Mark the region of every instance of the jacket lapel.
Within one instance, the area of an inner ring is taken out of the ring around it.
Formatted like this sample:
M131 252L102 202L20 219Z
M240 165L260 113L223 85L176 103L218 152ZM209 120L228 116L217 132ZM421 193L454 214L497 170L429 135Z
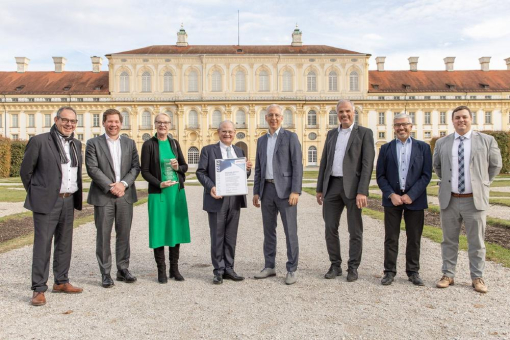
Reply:
M274 151L273 158L276 153L277 153L278 149L284 138L286 138L285 130L282 128L280 128L280 131L277 137L277 139Z
M412 140L412 149L410 157L410 163L408 169L409 172L413 164L416 157L416 155L418 155L420 151L419 150L418 144L414 139L410 139Z
M265 136L260 137L261 139L260 151L261 161L261 172L265 178L266 165L267 161L267 148L268 138L268 134L263 135Z
M339 133L338 128L335 128L332 133L332 136L329 141L330 145L329 146L329 150L328 159L331 160L331 166L332 166L335 154L335 151L338 137Z
M396 143L397 143L395 139L391 142L390 143L389 147L390 149L390 153L392 156L394 160L396 168L397 169L399 168L397 152L396 151Z
M105 134L98 136L98 142L107 158L108 161L110 165L113 174L114 173L115 173L114 169L113 160L110 151L109 147L108 147Z
M131 152L129 152L129 141L127 138L123 138L119 137L120 138L121 148L121 165L120 169L121 177L131 168Z
M479 136L478 132L474 131L471 134L471 149L470 160L470 164L474 164L473 162L475 154L479 144Z
M222 159L222 155L220 145L220 143L218 142L213 149L214 155L214 159Z
M353 143L353 139L358 137L358 125L356 124L354 124L353 128L350 135L347 144L345 153L346 151L346 154L352 144Z
M455 133L453 133L446 137L445 145L448 164L449 168L451 168L452 154L452 150L455 137Z
M53 155L55 160L58 165L58 168L61 173L62 171L60 159L60 154L59 154L57 146L56 146L54 141L50 133L48 136L48 143Z

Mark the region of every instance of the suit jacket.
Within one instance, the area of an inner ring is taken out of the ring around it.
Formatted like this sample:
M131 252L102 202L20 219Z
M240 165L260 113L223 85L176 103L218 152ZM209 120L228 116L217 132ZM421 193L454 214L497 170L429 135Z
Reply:
M92 180L88 196L87 203L97 206L104 206L113 198L117 197L110 192L110 184L116 182L113 160L107 142L104 134L88 140L86 148L86 164L87 172ZM139 159L135 141L126 137L120 137L121 151L120 181L125 181L128 185L123 197L128 203L132 204L137 201L137 197L135 181L140 171Z
M280 199L285 199L289 197L292 192L301 194L303 173L302 154L301 145L296 133L281 128L277 138L273 156L273 173L277 194ZM268 135L266 134L257 140L256 160L253 193L262 199L265 181L267 160L267 151Z
M34 212L46 214L50 212L57 201L61 186L62 178L62 170L59 152L49 132L32 137L28 142L20 170L20 175L27 194L24 206L25 208ZM77 177L78 191L73 195L74 203L74 208L78 210L82 210L82 165L83 161L81 152L82 146L81 142L76 139L72 139L76 146L78 159L78 172Z
M203 210L210 212L220 212L223 203L223 199L215 199L210 194L211 189L216 186L216 172L215 159L222 159L222 155L219 142L218 143L205 146L202 150L201 153L198 166L196 171L196 175L199 181L204 186L203 201ZM240 148L232 144L233 149L237 156L245 157L244 151ZM241 204L241 208L247 208L246 195L241 195L236 197L242 197ZM247 173L247 178L252 173L250 169Z
M421 141L412 139L412 147L406 180L404 193L408 195L413 202L409 205L405 204L403 209L416 210L422 210L428 208L426 189L431 180L432 172L432 157L429 145ZM383 206L394 207L389 196L394 193L401 195L401 188L400 188L398 156L396 151L397 141L394 140L383 145L380 149L376 168L377 182L383 194L382 201Z
M493 136L475 131L471 134L472 138L471 143L470 173L474 204L477 210L486 210L489 206L489 189L494 177L498 175L502 167L502 157L497 143ZM440 179L439 197L439 201L441 209L446 209L450 201L452 189L451 185L452 169L451 165L452 159L452 151L455 135L453 133L438 140L435 146L433 158L433 169Z
M372 130L355 124L354 125L348 140L343 162L343 182L345 194L349 199L354 199L358 193L368 196L368 192L374 163L375 153L373 135ZM327 193L329 181L332 171L332 167L335 155L335 150L339 132L337 127L328 132L320 164L316 193L323 193L324 197Z

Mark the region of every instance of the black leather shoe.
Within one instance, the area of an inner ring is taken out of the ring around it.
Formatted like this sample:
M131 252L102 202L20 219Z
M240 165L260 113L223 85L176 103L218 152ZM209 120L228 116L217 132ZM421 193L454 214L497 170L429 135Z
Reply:
M343 275L342 274L342 269L339 267L332 265L331 265L328 271L324 276L327 279L334 279L335 277Z
M103 274L102 277L102 287L105 288L112 288L110 287L114 286L114 282L110 275L108 274Z
M117 272L117 280L119 281L123 281L127 283L133 283L137 281L137 278L130 273L128 269L124 269Z
M424 282L423 281L420 277L418 273L414 273L410 275L409 276L408 280L412 282L415 285L420 286L424 286Z
M237 274L232 270L233 271L225 272L223 275L223 279L228 279L234 281L241 281L245 279L244 277L240 276Z
M391 285L394 280L394 274L389 272L386 272L381 280L381 284L384 285Z
M348 270L347 281L349 282L353 282L357 280L358 278L358 273L356 268L349 268Z
M223 280L222 275L214 275L213 282L213 284L222 284L223 282Z

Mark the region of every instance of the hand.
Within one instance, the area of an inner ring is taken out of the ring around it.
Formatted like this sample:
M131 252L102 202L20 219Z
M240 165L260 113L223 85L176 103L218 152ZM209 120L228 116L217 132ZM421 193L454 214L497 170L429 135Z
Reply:
M212 187L210 192L211 196L216 199L222 199L223 197L221 196L217 196L216 193L216 187Z
M294 192L290 194L289 199L288 201L291 206L293 206L297 205L299 197L299 194Z
M390 197L391 201L394 206L399 206L403 204L402 198L401 196L394 193Z
M324 204L323 203L323 194L321 193L316 193L316 195L317 203L320 205Z
M259 196L260 195L254 195L253 198L253 205L258 208L260 207Z
M247 171L252 169L252 163L251 161L247 161L246 164L246 169Z
M405 195L401 196L402 202L405 204L412 204L413 201L412 200L407 194L403 194Z
M177 160L178 159L171 159L171 167L175 170L177 171L179 168L179 164Z
M357 194L356 199L356 204L358 208L358 209L362 209L363 207L367 207L368 205L368 203L367 196L362 194Z
M161 182L160 187L161 188L163 189L164 188L170 187L174 185L180 183L176 181L166 180L168 181Z
M122 197L124 194L126 188L125 188L124 184L120 182L115 182L117 183L111 183L110 186L110 192L116 196L118 197Z

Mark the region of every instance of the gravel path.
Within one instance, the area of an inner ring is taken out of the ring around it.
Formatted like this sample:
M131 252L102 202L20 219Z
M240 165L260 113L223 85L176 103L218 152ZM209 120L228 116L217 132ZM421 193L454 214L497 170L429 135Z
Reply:
M223 285L213 286L209 250L209 232L206 213L201 210L201 187L187 187L193 243L181 246L181 271L187 280L183 282L170 281L165 285L158 284L152 252L148 247L147 205L135 207L135 219L132 232L131 269L139 281L131 285L119 282L110 290L99 286L100 277L95 255L95 227L89 223L75 230L73 257L70 274L73 283L85 289L80 295L47 294L47 306L33 307L29 305L32 246L0 254L0 339L88 339L95 338L130 339L163 338L210 339L236 338L243 339L300 339L323 338L364 339L388 338L395 339L434 339L442 337L451 339L510 338L510 319L508 311L510 304L510 270L491 262L487 263L486 272L489 293L485 295L475 293L470 286L466 252L460 253L456 285L444 290L433 288L441 274L440 245L424 239L422 243L422 275L426 287L414 287L405 277L404 246L400 251L398 267L400 271L393 285L386 287L379 284L383 268L383 230L381 222L365 217L364 251L359 280L354 283L345 282L345 275L334 280L325 280L323 276L329 266L325 245L321 213L313 196L304 193L299 202L299 233L301 248L297 284L285 286L285 245L282 226L278 227L279 241L277 263L277 277L264 280L254 280L253 275L263 268L261 211L252 207L242 210L235 270L248 278L242 282L225 281ZM341 223L342 255L347 259L345 216Z

